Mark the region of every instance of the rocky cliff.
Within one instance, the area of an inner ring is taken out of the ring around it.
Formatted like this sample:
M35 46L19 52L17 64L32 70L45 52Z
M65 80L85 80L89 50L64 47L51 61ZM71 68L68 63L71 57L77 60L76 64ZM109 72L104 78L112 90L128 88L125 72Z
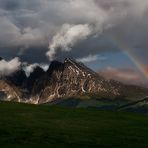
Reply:
M32 97L31 97L34 101L37 97L38 98L37 102L40 103L44 103L52 101L55 99L60 98L60 99L74 96L78 96L86 94L92 95L96 95L101 98L110 98L114 99L119 98L130 98L135 99L139 97L145 96L146 92L147 94L148 92L146 89L136 86L123 85L123 84L116 81L111 80L107 80L90 69L83 64L79 63L72 59L68 58L63 63L56 61L52 62L46 74L42 76L36 81L34 86L32 90ZM133 90L137 90L136 92Z
M83 64L67 57L63 63L56 61L52 61L47 72L44 72L42 68L38 67L37 66L27 79L22 70L21 70L6 78L1 79L0 84L0 91L5 93L6 100L12 101L11 100L30 103L39 104L50 102L54 100L85 95L95 95L99 98L115 99L137 99L148 95L148 90L139 86L135 86L125 85L119 82L111 80L107 80L87 67Z

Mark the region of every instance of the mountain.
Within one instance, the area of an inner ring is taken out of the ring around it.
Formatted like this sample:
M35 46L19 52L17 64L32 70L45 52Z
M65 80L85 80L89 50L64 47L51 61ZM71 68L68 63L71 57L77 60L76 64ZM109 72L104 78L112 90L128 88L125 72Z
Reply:
M11 75L9 76L0 76L0 100L8 101L12 101L21 102L21 99L22 93L19 87L21 87L23 83L23 81L27 78L25 72L23 70L19 70L15 72ZM3 60L2 56L1 58L0 56L0 61Z
M32 92L32 90L34 87L35 82L38 81L39 78L45 74L44 70L40 67L38 65L37 68L36 66L34 70L27 79L27 86L26 86L30 93Z
M21 97L22 95L20 89L18 88L14 85L5 79L2 80L1 78L0 83L0 100L9 101L21 102Z
M83 64L74 60L75 59L66 58L63 63L56 61L51 62L49 69L45 72L41 67L37 66L34 70L29 77L26 77L25 72L21 69L11 75L4 78L1 78L0 89L3 99L8 100L37 104L41 104L55 101L60 100L64 100L70 98L84 98L82 99L89 98L105 99L116 100L123 100L134 101L144 97L148 95L148 89L137 86L130 85L126 85L116 81L111 80L107 80L103 77L90 69ZM3 85L6 87L4 92ZM11 94L14 97L9 98ZM8 89L10 91L5 91Z
M6 79L16 86L18 87L22 87L24 82L27 78L26 74L24 73L26 72L21 69L18 70L10 75L5 77L7 78Z
M139 86L125 85L119 82L111 80L107 80L87 67L85 65L74 60L69 58L68 58L62 63L57 61L53 61L50 66L47 72L42 76L36 82L34 86L32 94L32 98L38 98L38 103L44 103L52 101L57 99L58 98L60 99L72 97L79 97L85 94L94 96L94 95L99 98L121 99L127 99L131 100L131 99L135 100L145 96L147 93L148 95L148 90Z

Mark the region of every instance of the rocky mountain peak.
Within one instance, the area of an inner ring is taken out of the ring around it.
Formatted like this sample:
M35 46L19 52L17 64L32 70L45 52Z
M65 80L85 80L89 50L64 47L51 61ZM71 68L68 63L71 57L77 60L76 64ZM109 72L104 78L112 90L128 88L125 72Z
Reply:
M65 58L64 63L70 63L72 64L76 61L74 59L70 58Z
M30 75L27 80L27 89L31 92L35 83L35 81L36 81L45 74L45 71L40 67L38 65Z
M64 62L65 67L69 69L75 73L76 73L77 76L80 75L83 77L93 77L91 76L95 77L99 77L99 75L97 73L90 69L82 63L75 60L71 58L66 58Z
M64 67L64 64L58 61L52 61L50 65L48 70L47 71L48 74L51 74L55 71L63 71Z
M33 71L30 75L29 77L31 77L41 74L45 73L43 69L39 66L36 66Z
M0 93L2 96L6 96L6 100L14 100L22 102L34 103L38 104L50 102L59 99L67 98L75 96L78 96L86 94L94 94L102 98L135 98L135 92L137 96L143 96L148 95L147 90L140 87L125 85L121 83L114 81L109 81L104 78L86 66L82 63L75 60L71 58L66 58L63 63L58 61L54 61L50 63L49 69L45 72L41 67L37 66L27 79L25 72L21 69L10 76L1 80L0 83Z
M13 84L19 87L23 87L22 86L24 82L27 78L27 77L24 70L22 69L20 69L18 70L10 75L11 76L8 76L5 78Z

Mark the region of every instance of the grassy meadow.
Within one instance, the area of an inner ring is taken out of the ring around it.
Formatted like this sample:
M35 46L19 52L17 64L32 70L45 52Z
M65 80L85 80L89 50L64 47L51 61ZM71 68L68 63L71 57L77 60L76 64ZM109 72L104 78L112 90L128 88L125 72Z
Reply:
M40 105L31 105L15 103L4 102L0 102L0 148L34 148L32 147L41 148L70 148L99 148L97 147L104 148L148 148L148 116L139 114L133 113L114 111L106 111L90 108L73 108L56 106Z

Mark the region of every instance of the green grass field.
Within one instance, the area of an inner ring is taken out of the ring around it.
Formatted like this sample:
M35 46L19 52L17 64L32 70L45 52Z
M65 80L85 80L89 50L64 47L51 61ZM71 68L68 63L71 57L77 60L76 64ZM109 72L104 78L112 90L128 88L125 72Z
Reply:
M101 111L94 109L68 108L64 107L52 106L48 106L44 105L40 106L21 104L4 102L0 102L0 148L38 148L38 147L45 148L70 148L88 148L86 147L95 148L144 148L148 148L148 116L144 115L131 113L121 112L105 111Z

